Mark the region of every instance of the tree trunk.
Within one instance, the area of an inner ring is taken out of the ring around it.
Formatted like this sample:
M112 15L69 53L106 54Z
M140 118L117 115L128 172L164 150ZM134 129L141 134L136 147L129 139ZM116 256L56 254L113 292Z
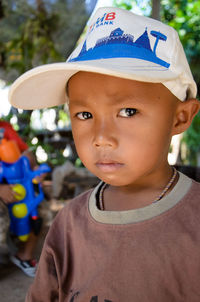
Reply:
M160 2L160 0L152 0L152 12L151 17L155 19L160 20L160 5L161 7Z
M200 167L200 152L197 152L197 167Z
M1 51L0 49L0 67L4 67L5 65L5 52L3 47L0 47ZM0 20L4 18L4 9L3 5L2 0L0 0Z
M42 0L36 0L37 10L40 12L45 12L45 9L44 4Z
M4 10L2 0L0 0L0 18L1 20L4 16Z

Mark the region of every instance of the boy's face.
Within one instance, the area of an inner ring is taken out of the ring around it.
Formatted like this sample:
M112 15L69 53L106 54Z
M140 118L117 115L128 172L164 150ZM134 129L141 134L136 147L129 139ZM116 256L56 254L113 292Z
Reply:
M79 72L70 79L68 87L69 97L69 107L71 119L73 135L79 156L85 166L95 175L107 183L116 186L128 186L134 184L141 184L150 177L168 166L167 159L168 150L173 132L174 118L177 106L180 101L165 87L161 84L157 84L147 83L98 74L85 72Z

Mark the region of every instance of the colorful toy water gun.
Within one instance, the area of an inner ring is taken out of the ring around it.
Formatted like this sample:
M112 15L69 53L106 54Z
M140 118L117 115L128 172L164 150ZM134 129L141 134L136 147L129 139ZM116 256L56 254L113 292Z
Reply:
M32 225L35 221L35 225L37 225L37 221L39 218L37 209L39 204L44 200L44 194L40 183L37 184L38 190L36 194L35 189L34 181L37 176L41 176L42 174L47 173L51 171L50 167L46 164L43 164L38 167L38 169L33 171L30 166L29 160L26 156L22 156L14 163L7 163L3 161L0 162L0 184L4 179L9 184L13 184L13 190L16 194L16 199L20 201L18 201L8 205L9 212L11 220L10 229L12 233L18 236L21 241L26 241L32 228Z
M0 183L4 183L13 184L12 188L15 193L15 196L18 201L8 205L9 212L11 220L10 227L12 233L18 236L21 241L26 241L32 228L35 228L36 232L39 227L40 223L40 219L38 215L38 205L42 202L44 198L44 194L40 183L37 184L37 177L42 175L51 171L50 167L46 164L40 165L36 171L31 169L29 160L26 156L22 156L17 145L14 141L10 141L3 138L4 131L0 127ZM37 193L35 188L37 185Z

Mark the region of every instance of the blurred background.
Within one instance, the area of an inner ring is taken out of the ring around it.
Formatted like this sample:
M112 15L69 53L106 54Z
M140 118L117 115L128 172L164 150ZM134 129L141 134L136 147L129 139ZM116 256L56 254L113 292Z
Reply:
M72 138L69 118L64 106L41 110L28 111L11 108L7 99L9 87L15 79L30 68L43 64L61 61L65 61L74 48L77 42L84 34L88 20L94 10L101 6L117 6L147 16L152 16L174 27L178 32L183 45L195 79L199 89L200 83L200 44L199 40L200 34L200 1L182 0L125 0L37 0L0 0L0 117L10 122L36 154L39 163L46 161L54 167L63 164L68 158L77 166L81 165L75 150ZM170 150L169 159L171 164L192 166L196 167L200 165L200 113L188 131L184 135L174 136Z

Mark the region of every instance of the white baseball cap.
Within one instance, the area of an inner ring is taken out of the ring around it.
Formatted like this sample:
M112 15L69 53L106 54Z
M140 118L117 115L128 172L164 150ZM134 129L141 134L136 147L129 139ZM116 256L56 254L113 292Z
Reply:
M66 102L67 98L65 88L68 81L74 74L80 71L92 72L141 81L145 82L160 83L166 86L176 97L182 101L187 99L196 97L197 89L188 64L183 48L176 31L171 27L151 18L137 15L122 9L111 7L104 7L98 9L88 24L88 29L85 38L70 55L66 62L58 63L48 64L34 68L20 76L12 85L9 94L9 101L15 107L25 109L38 109L60 105Z

